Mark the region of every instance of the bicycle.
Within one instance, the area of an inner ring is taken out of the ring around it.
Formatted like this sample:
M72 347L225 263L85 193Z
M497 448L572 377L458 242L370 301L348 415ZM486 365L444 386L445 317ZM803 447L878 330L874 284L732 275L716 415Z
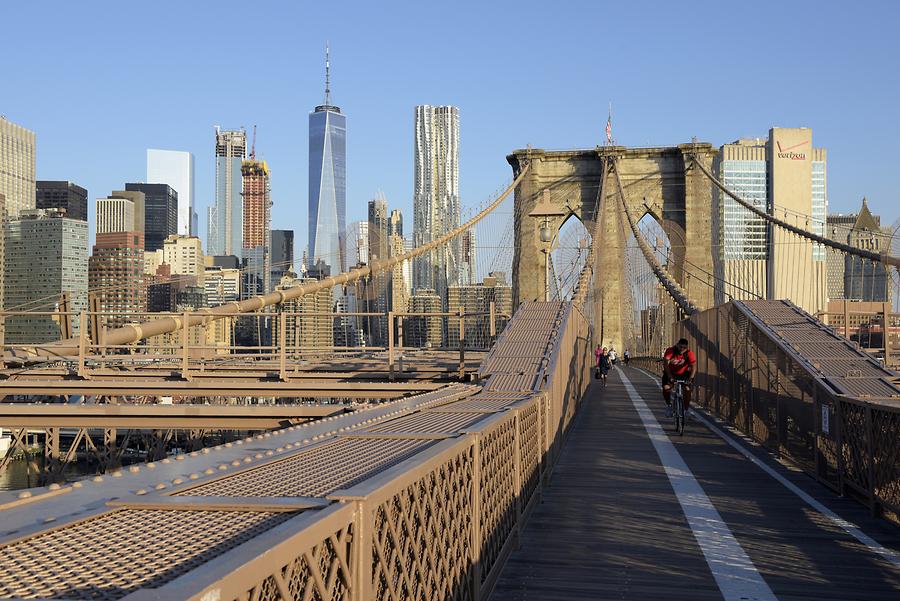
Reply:
M681 380L674 380L672 389L671 398L673 409L673 417L675 426L675 430L679 435L683 435L684 431L685 419L683 393L683 388L684 382Z

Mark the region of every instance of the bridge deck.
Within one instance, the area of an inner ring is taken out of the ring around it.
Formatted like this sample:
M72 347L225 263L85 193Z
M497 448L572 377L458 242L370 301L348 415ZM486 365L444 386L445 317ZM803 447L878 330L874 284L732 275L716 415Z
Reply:
M835 524L701 423L689 422L684 438L674 441L674 447L733 536L731 545L708 511L697 514L699 503L691 496L683 509L619 371L614 372L605 390L594 384L571 432L544 497L525 527L520 548L512 554L491 597L493 601L569 599L762 599L799 600L826 599L897 599L900 594L900 556L885 560ZM763 452L728 434L729 438L791 483L889 549L900 549L900 529L870 516L866 508L850 499L841 499L806 476L776 463ZM623 372L666 431L671 421L663 416L658 388L653 380L634 369ZM707 559L711 559L727 595L719 587ZM751 562L742 569L739 559L744 552ZM705 559L701 541L710 557Z

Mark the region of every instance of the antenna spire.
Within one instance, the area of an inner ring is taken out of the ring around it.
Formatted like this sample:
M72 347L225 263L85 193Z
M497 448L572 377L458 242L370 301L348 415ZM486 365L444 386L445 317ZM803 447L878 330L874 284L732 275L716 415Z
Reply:
M329 44L326 40L326 49L325 72L325 99L324 104L329 107L331 103L330 86L330 49Z

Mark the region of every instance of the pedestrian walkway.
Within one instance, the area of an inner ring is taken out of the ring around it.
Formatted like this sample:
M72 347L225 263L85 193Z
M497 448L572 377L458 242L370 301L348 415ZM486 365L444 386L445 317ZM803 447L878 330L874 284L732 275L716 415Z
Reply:
M613 370L606 389L594 383L572 428L543 500L527 522L520 548L512 554L494 590L492 601L587 599L632 599L703 600L707 599L858 600L900 599L900 543L900 528L869 516L867 508L851 500L840 498L805 475L781 466L761 449L721 432L787 482L781 482L700 421L689 422L684 436L671 435L671 420L664 417L658 384L643 372L631 368ZM830 510L851 524L835 522Z

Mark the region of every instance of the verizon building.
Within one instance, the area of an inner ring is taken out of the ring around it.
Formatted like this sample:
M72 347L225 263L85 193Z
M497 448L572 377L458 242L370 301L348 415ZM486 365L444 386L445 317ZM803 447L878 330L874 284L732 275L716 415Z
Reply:
M723 302L729 298L748 299L756 298L789 299L809 312L824 310L827 302L826 257L824 248L769 224L718 190L716 196L721 221L719 258L725 284L718 284L717 302ZM742 139L721 147L716 163L717 177L724 185L750 204L784 221L824 236L827 207L827 161L825 148L813 148L812 130L808 128L771 128L767 139Z

